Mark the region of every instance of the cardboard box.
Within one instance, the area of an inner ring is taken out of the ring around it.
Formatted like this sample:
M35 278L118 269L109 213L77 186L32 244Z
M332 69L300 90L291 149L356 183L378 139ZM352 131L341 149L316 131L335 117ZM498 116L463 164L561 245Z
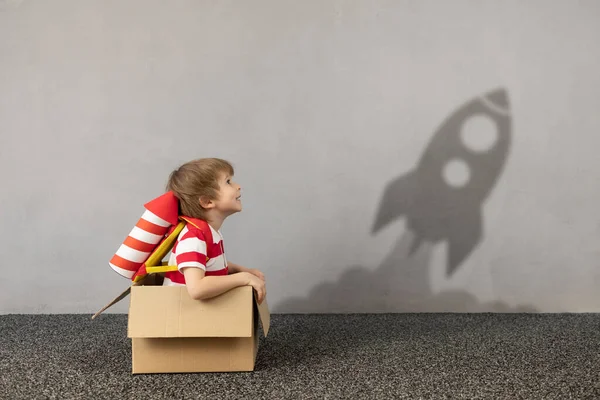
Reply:
M135 284L98 312L93 318L131 292L128 322L128 336L132 341L132 373L226 372L241 371L253 371L258 351L260 322L265 336L269 333L270 315L266 299L259 305L256 300L253 289L249 286L239 287L211 299L203 300L194 300L189 296L186 287L162 286L148 282L140 284Z

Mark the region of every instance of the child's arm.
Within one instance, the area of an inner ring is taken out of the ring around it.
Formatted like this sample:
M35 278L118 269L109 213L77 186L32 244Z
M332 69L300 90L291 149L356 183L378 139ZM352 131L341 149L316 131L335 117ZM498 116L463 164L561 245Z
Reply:
M249 269L238 264L232 263L233 262L228 262L227 265L230 272L231 273L249 272Z
M211 298L219 295L237 287L250 285L256 290L259 304L262 302L266 294L265 282L248 272L242 272L231 275L219 276L205 276L205 271L199 268L184 268L183 271L185 278L187 290L191 298L195 300L202 300Z
M229 262L228 263L229 274L234 274L242 272L246 272L256 276L264 281L265 281L265 279L264 274L260 271L256 269L250 269L235 263Z

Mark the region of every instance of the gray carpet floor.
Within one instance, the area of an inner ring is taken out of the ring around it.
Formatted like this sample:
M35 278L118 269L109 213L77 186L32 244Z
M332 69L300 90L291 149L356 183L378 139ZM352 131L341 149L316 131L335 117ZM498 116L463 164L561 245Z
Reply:
M0 398L5 399L337 399L460 399L595 399L600 398L600 314L429 314L273 315L269 336L261 341L256 370L250 373L131 375L131 345L126 336L127 316L107 314L91 322L90 315L0 315Z

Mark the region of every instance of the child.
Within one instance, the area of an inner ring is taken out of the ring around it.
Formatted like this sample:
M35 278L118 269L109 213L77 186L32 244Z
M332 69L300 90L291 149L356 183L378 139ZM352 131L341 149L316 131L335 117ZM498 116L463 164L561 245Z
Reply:
M190 296L196 300L212 298L236 287L250 285L256 290L258 300L261 304L266 295L265 280L264 276L259 270L247 268L227 261L225 256L223 240L220 230L225 218L242 210L241 197L241 187L231 180L234 174L233 168L229 162L215 157L190 161L171 173L166 187L178 198L180 206L180 214L189 221L179 235L170 255L169 265L178 265L178 271L166 272L163 285L185 285ZM211 244L198 227L204 220L208 223L213 236Z

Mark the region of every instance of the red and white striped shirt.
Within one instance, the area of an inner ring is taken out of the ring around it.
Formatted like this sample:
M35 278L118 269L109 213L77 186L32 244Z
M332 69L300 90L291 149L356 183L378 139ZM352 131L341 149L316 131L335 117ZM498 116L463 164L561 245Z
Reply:
M166 272L163 286L181 286L185 285L185 277L182 272L182 268L190 267L203 269L206 276L228 275L228 271L226 258L224 252L223 238L220 232L209 226L213 237L212 243L207 243L208 241L203 232L193 224L195 219L191 218L186 218L191 222L186 225L179 235L173 247L169 260L169 265L177 265L178 271Z

